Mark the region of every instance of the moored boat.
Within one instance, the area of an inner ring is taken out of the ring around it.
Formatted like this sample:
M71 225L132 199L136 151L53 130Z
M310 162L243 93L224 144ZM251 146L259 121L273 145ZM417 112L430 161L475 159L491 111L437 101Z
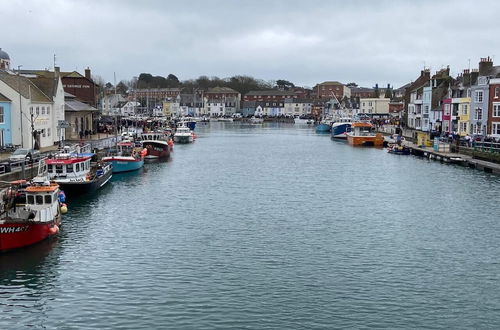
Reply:
M397 145L396 144L387 148L388 153L399 155L410 155L411 153L411 149L405 146Z
M5 252L14 249L25 247L39 242L57 234L61 221L61 214L59 198L60 189L58 184L49 182L47 175L47 167L43 161L39 162L38 176L28 183L23 180L15 182L9 187L0 192L1 198L0 227L0 252Z
M117 154L112 156L103 157L101 161L107 162L112 164L112 173L116 173L127 172L138 170L143 167L144 163L144 158L147 153L147 149L136 148L134 143L130 142L121 142L117 144Z
M332 124L331 130L331 134L332 138L341 139L347 139L347 133L351 131L352 123L350 122L345 122L339 121L341 122L336 122Z
M331 122L326 120L321 122L315 127L316 133L327 133L331 131Z
M174 135L174 142L179 143L190 143L194 141L194 136L189 127L185 126L181 126L176 129L176 131Z
M349 144L356 146L369 146L382 147L384 142L383 136L379 133L375 133L375 127L371 123L365 122L353 122L351 132L346 133Z
M95 154L87 152L81 153L74 151L66 151L57 154L52 158L46 160L48 168L48 175L49 179L55 182L69 195L77 195L97 190L105 185L110 179L112 175L112 165L101 161L97 162L91 161Z

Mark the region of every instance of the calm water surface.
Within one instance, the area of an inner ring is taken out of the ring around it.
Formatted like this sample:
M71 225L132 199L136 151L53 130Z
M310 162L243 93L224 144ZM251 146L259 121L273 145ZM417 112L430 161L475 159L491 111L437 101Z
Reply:
M71 201L59 238L21 251L0 256L0 329L152 328L195 329L227 328L270 329L383 328L500 328L500 178L474 170L408 157L391 155L376 149L357 149L315 134L310 128L287 125L241 126L227 122L197 127L199 138L193 145L176 145L171 162L148 165L140 172L114 176L113 181L96 195Z

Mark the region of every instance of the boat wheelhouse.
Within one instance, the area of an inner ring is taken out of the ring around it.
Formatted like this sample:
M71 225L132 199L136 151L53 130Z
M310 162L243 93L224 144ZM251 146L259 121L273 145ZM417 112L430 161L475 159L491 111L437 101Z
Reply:
M181 126L176 129L176 131L174 135L174 141L177 143L190 143L194 141L194 136L189 127L185 126Z
M112 163L112 172L115 173L128 172L138 170L143 167L144 163L144 158L147 154L147 150L145 149L135 147L135 143L128 141L117 143L117 148L116 155L104 157L101 159L105 162Z
M10 187L4 189L0 192L1 198L0 227L0 252L4 252L10 250L23 247L34 244L58 233L61 220L61 215L59 197L60 190L58 184L49 181L47 176L47 167L43 161L40 161L38 172L38 176L28 183L23 180L13 182Z
M375 132L375 127L371 123L367 122L353 122L352 125L351 132L346 133L349 144L356 146L371 146L382 147L384 142L382 134Z

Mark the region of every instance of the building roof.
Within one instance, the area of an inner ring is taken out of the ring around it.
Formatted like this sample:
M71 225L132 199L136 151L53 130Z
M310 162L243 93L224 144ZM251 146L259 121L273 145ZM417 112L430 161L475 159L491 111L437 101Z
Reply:
M7 98L7 97L0 93L0 102L11 102L11 100Z
M5 72L0 72L0 80L2 81L17 92L21 94L24 98L29 99L34 102L52 102L52 94L47 95L28 78L21 75L16 75Z
M8 54L0 48L0 59L7 60L11 61L10 60L10 58Z
M234 93L239 94L239 92L231 88L227 87L215 87L213 88L209 88L207 92L206 92L207 94L214 93L212 94L219 93Z
M285 103L313 103L313 101L312 99L302 98L286 98L285 101Z
M249 96L293 96L296 94L292 91L274 90L263 90L261 91L250 91L246 94L244 95Z
M327 81L317 84L320 85L340 85L344 86L342 85L345 85L337 81Z
M75 99L69 99L65 100L65 111L69 112L88 111L99 111L99 110L85 103L79 101Z

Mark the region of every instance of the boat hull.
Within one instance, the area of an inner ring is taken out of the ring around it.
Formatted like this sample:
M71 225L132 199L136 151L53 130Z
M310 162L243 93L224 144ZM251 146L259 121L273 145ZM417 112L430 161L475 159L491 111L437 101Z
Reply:
M317 133L327 133L331 131L331 126L325 123L321 123L317 125L315 129Z
M145 157L145 159L165 159L169 157L170 155L170 147L167 142L159 141L143 141L143 147L147 149L147 153Z
M332 138L341 139L347 139L347 132L349 132L351 128L351 124L349 123L342 123L344 124L336 125L334 124L331 129L331 132Z
M64 191L66 195L71 196L75 196L95 191L101 188L111 179L112 175L112 170L109 170L101 176L92 181L86 181L64 182L56 180L54 181L59 184L60 188Z
M375 135L361 136L356 136L348 134L347 135L347 139L349 144L353 146L368 146L383 147L384 141L383 137L379 134Z
M112 173L118 173L134 171L138 170L143 167L144 163L144 159L129 160L121 159L117 159L113 157L108 157L110 158L103 158L103 161L108 162L112 164Z
M0 252L4 252L24 247L35 244L57 234L59 230L59 226L61 222L61 217L59 215L49 222L38 223L21 221L17 222L4 222L0 223Z
M185 144L193 142L193 140L194 140L192 135L174 135L174 141L177 143Z

